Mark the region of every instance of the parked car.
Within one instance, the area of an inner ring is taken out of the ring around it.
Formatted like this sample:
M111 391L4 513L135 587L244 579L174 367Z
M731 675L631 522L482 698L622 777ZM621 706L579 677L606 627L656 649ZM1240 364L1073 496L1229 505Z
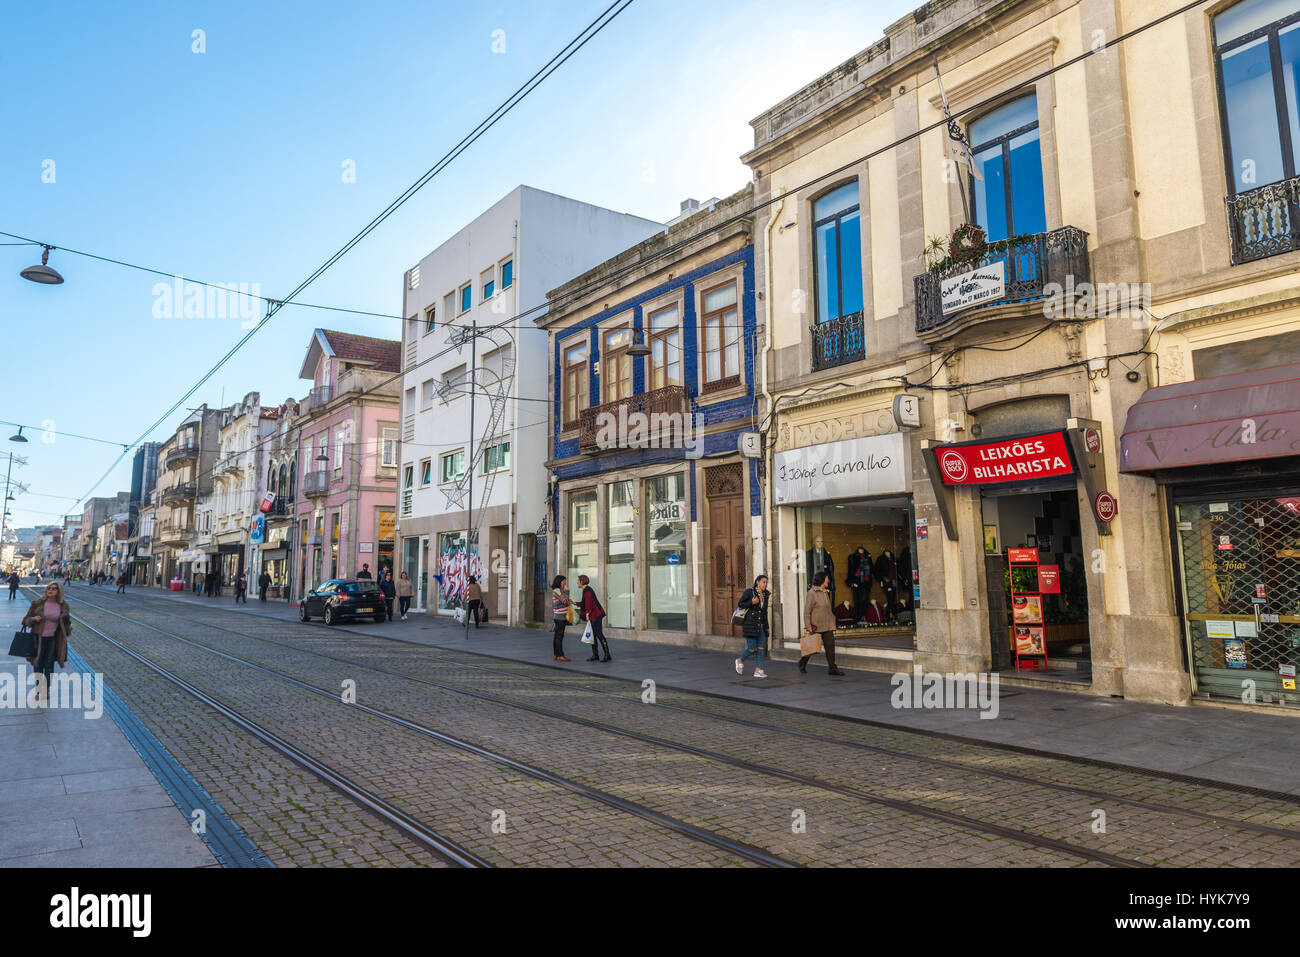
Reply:
M321 616L327 625L334 625L346 620L361 618L371 618L376 622L386 621L386 608L383 595L377 583L372 580L327 580L305 596L299 604L300 619L305 622L316 616Z

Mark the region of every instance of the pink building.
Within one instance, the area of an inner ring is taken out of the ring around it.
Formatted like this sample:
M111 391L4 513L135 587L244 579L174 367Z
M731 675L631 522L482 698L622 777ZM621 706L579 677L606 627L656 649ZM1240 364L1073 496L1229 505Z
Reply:
M295 555L294 598L327 579L354 577L367 563L376 579L381 568L392 568L399 456L400 342L316 329L299 376L313 382L311 393L300 403L297 430L298 493L294 510L293 548Z

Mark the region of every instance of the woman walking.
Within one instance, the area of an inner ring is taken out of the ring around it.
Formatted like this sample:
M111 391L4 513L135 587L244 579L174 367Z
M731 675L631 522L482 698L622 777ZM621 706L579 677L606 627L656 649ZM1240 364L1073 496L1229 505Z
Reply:
M588 661L610 662L611 658L603 628L603 619L606 613L590 585L590 579L585 575L580 575L577 580L582 588L581 615L591 625L593 636L592 653ZM603 654L603 658L598 652L598 647Z
M553 622L553 654L556 661L566 662L571 661L564 655L563 642L566 625L573 622L573 609L574 603L568 592L567 577L557 574L552 584Z
M27 660L35 671L44 677L42 695L47 703L53 666L56 661L61 668L66 666L67 656L67 638L71 631L70 611L65 600L62 585L52 581L46 588L42 597L33 601L22 623L24 627L31 627L36 635L36 656Z
M396 586L399 603L400 620L405 621L414 595L414 587L407 573L403 571Z
M815 652L815 642L811 642L814 635L818 635L828 663L828 674L838 676L844 674L835 665L834 636L836 621L831 605L828 573L823 571L814 574L813 585L805 599L805 635L801 645L800 672L806 674L808 661Z
M767 678L766 674L762 667L763 657L767 650L769 592L767 575L759 575L755 580L753 586L742 593L737 610L744 610L742 633L746 641L746 651L734 661L736 674L744 674L744 661L752 654L757 655L753 677L758 678Z

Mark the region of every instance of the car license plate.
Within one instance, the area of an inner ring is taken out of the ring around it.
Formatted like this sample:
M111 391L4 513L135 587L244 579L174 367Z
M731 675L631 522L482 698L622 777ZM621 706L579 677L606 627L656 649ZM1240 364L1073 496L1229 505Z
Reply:
M374 607L366 607L364 608L358 608L358 612L363 613L374 613Z

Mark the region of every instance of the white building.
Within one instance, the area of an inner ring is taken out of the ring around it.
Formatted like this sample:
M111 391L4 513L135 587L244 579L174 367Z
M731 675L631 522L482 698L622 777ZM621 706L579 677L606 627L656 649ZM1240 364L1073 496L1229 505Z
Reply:
M451 615L462 602L466 574L479 574L490 618L511 623L550 618L543 604L548 590L534 588L537 566L546 556L535 551L536 533L546 514L548 393L547 334L532 324L546 310L546 291L665 228L662 224L520 185L420 261L404 278L404 308L401 463L398 493L398 571L406 571L415 584L414 609ZM471 501L478 542L472 569L465 569ZM503 329L456 346L466 328L504 325ZM477 396L469 397L470 368L476 369ZM473 400L474 442L470 442L471 404ZM466 461L471 448L477 461Z
M242 571L255 583L257 563L252 555L261 545L251 540L252 524L265 489L269 439L279 417L278 409L261 407L259 393L253 392L223 411L218 450L212 472L213 487L211 528L213 539L208 548L214 553L223 586L233 589L236 578Z

